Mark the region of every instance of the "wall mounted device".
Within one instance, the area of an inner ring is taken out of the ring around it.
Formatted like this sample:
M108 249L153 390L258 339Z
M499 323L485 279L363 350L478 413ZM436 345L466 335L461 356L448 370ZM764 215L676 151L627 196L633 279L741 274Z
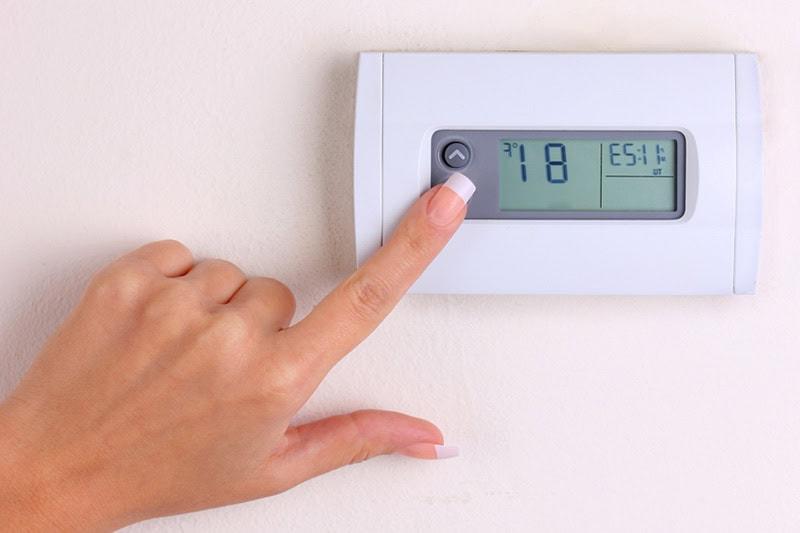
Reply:
M701 54L373 53L360 54L355 121L354 195L357 259L359 263L380 247L409 205L423 192L457 170L469 176L478 186L463 226L415 285L411 292L440 293L663 294L735 294L755 292L761 217L761 124L757 59L753 54L723 53Z

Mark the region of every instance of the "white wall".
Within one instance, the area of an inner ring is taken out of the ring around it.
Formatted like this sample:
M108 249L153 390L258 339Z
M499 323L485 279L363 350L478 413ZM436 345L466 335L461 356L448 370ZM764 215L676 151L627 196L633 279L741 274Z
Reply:
M790 531L800 525L800 327L797 311L800 294L800 130L800 11L791 0L553 0L526 2L331 1L327 2L0 2L0 393L9 391L54 326L76 299L91 272L123 250L152 239L176 237L202 255L230 258L251 273L280 277L297 292L301 314L353 268L351 157L356 54L358 50L749 50L761 54L765 111L765 222L759 294L751 298L409 297L365 344L338 366L301 415L303 420L363 407L392 408L433 419L462 451L461 458L436 464L388 457L345 469L272 499L142 524L132 530L323 531Z

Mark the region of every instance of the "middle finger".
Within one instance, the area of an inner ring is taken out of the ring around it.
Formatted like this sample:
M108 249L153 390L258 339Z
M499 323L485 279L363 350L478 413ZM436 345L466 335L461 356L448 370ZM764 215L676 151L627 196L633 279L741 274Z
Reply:
M216 303L226 304L236 292L247 280L245 274L236 266L230 262L218 259L211 259L200 262L185 275L184 279Z

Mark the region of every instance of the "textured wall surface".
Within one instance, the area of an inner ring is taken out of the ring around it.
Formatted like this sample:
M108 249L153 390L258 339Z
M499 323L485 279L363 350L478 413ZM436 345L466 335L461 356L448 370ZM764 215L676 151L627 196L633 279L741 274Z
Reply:
M188 244L200 256L220 256L237 262L250 273L279 277L297 292L300 315L353 268L351 156L356 57L358 50L448 50L685 51L749 50L761 54L765 113L765 220L759 293L754 297L677 298L409 296L377 332L334 371L301 414L302 421L362 407L391 408L432 419L462 451L461 458L437 463L390 457L343 469L274 498L136 525L132 531L616 531L796 531L800 525L800 319L800 180L798 160L800 141L800 9L791 0L596 0L505 2L451 2L339 0L320 2L149 1L41 2L0 1L0 394L12 389L45 338L75 302L91 272L120 252L149 240L174 236Z

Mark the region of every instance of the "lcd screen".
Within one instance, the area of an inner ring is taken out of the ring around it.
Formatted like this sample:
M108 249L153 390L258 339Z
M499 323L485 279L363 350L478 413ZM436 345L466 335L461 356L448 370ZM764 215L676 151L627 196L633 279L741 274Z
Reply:
M507 211L675 211L677 202L676 143L675 139L600 139L596 140L574 139L527 139L501 138L498 144L499 176L499 210Z

